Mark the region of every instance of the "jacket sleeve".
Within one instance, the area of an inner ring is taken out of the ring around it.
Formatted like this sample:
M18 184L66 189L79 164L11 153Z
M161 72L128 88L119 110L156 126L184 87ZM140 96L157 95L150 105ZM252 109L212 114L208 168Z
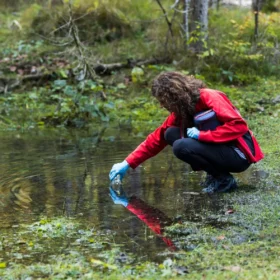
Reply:
M143 162L148 159L156 155L157 154L166 147L167 143L164 138L164 134L168 127L172 126L176 126L177 121L175 116L174 114L170 114L166 119L161 126L158 127L155 131L148 135L146 139L130 154L128 156L126 159L131 168L135 168Z
M214 90L206 90L201 92L201 101L204 107L214 110L217 116L217 118L222 124L214 130L200 131L199 137L198 141L221 143L223 143L235 140L241 136L248 131L248 127L246 121L242 117L238 111L232 104L226 96L225 94Z

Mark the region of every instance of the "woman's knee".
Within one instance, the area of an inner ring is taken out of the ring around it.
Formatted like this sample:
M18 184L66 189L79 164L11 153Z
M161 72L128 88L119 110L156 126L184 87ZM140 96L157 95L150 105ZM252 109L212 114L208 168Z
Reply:
M179 127L170 127L165 131L164 135L164 139L166 140L168 144L172 146L175 141L181 138L181 134L180 129Z
M180 158L181 155L187 155L193 153L193 148L197 141L198 140L196 140L189 138L183 138L176 140L173 144L173 152L176 157Z

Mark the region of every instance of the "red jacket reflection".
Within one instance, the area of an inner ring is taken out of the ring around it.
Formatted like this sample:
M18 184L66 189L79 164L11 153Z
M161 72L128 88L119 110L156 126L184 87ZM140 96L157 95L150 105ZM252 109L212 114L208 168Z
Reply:
M129 200L129 205L128 203L127 209L134 214L141 220L154 232L162 238L162 239L167 245L170 249L175 250L176 248L173 243L168 237L164 236L163 235L163 231L165 226L171 225L172 221L171 219L167 217L164 213L157 209L148 205L143 201L140 199L136 197L132 196Z

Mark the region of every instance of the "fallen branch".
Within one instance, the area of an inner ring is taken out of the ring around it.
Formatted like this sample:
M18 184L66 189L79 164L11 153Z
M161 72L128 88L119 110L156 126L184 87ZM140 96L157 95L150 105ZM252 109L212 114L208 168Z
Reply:
M160 1L161 0L156 0L156 1L160 7L162 11L165 18L166 22L168 26L169 31L171 35L171 37L175 37L174 36L172 28L172 23L169 21L166 10L165 10Z
M48 81L53 78L51 73L44 73L46 74L41 74L27 75L19 77L13 78L7 78L1 77L0 80L0 93L2 93L6 94L7 92L16 88L25 82L30 82L34 81L42 83L40 82L44 81L42 82Z
M128 69L136 67L140 67L145 65L149 65L165 63L170 63L170 59L167 57L163 58L155 58L139 60L128 59L126 62L122 63L100 64L94 65L93 70L99 75L110 75L114 71L118 71L124 69ZM25 83L30 82L36 82L36 85L45 83L58 77L55 72L51 73L42 73L19 76L13 78L9 78L1 77L0 80L0 93L6 93L20 86Z
M134 60L128 59L127 62L123 63L102 64L99 64L94 67L95 72L100 75L109 75L114 71L130 68L144 66L144 65L148 65L164 63L170 62L170 59L168 58L150 58L152 59L140 60Z

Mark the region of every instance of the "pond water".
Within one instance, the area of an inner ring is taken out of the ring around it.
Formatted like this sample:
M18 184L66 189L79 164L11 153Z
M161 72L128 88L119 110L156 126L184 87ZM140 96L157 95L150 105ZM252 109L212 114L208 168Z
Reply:
M160 227L181 219L195 220L206 211L224 211L225 203L220 199L196 194L201 190L199 183L202 178L202 172L192 172L187 165L174 158L171 149L167 148L157 156L147 161L141 166L134 170L129 171L123 182L124 189L128 197L134 196L134 207L129 210L121 205L115 205L109 195L109 181L108 174L113 164L121 161L144 139L132 137L129 132L122 132L122 136L117 136L121 131L101 129L97 132L83 131L45 130L27 133L15 132L0 133L0 169L1 173L0 182L0 213L1 217L0 230L6 230L24 224L30 224L45 216L50 217L65 216L77 219L86 226L116 232L115 241L138 255L154 259L168 247L172 248L172 241L157 234L161 232ZM252 181L252 169L238 176L246 185Z

